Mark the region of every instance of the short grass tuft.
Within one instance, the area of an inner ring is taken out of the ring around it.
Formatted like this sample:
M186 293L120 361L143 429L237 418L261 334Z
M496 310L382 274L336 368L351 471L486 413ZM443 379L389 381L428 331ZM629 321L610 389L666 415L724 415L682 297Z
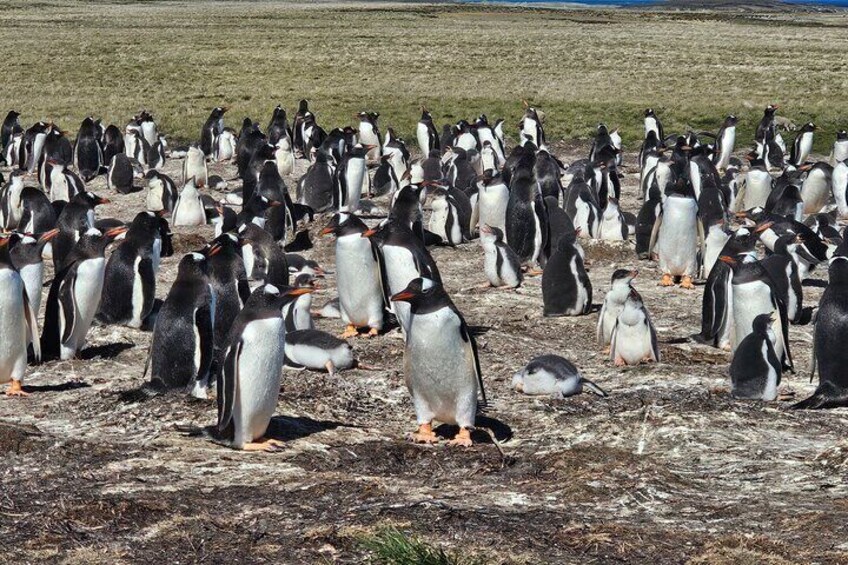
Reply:
M374 535L366 537L361 540L362 547L371 553L371 558L374 563L390 565L476 565L479 561L463 557L448 552L443 548L431 545L392 527L381 530Z

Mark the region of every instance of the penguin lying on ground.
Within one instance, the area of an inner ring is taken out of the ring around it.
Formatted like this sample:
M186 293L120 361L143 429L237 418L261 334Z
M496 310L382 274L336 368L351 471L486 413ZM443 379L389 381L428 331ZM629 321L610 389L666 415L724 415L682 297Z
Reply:
M584 387L589 391L603 397L608 394L594 383L584 378L571 362L559 356L549 354L536 357L512 377L512 386L519 392L529 395L549 395L559 399L581 393Z
M312 370L326 370L331 378L335 375L336 371L350 369L356 365L351 346L345 341L323 331L312 329L287 331L285 338L285 363L287 367L298 368L303 367Z

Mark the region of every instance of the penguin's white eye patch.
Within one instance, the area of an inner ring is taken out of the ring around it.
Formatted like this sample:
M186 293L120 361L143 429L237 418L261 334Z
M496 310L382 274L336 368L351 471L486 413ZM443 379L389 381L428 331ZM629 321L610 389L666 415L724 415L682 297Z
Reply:
M192 258L196 261L201 261L205 259L205 257L201 254L196 252L192 252L191 254Z
M101 230L99 230L95 228L90 228L86 231L86 235L91 236L97 236L102 235L100 231Z
M264 288L264 292L267 294L271 294L274 295L279 294L279 289L275 286L271 284L267 284Z
M426 291L434 287L435 285L434 281L428 278L423 278L422 276L422 290Z

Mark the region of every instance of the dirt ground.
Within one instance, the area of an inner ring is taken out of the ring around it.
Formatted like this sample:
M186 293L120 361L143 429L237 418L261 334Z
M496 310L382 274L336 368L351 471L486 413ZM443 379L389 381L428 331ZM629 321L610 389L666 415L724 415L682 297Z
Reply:
M458 248L432 249L448 290L470 325L484 328L478 340L483 374L492 407L478 423L499 437L503 455L481 430L472 449L407 444L403 435L414 428L414 416L401 372L402 341L396 333L353 341L359 360L380 370L352 370L336 375L286 369L271 435L286 440L286 449L276 454L243 454L177 432L174 425L214 423L215 403L173 395L138 404L120 404L117 394L139 385L151 334L123 327L94 327L80 359L32 367L26 379L27 399L0 399L0 562L124 563L129 562L360 562L369 558L360 541L390 525L450 550L491 563L682 563L835 563L848 561L847 411L839 410L806 413L787 411L791 401L768 403L734 401L729 395L728 353L693 343L688 337L699 330L702 285L693 290L659 288L656 265L636 259L632 244L584 243L596 302L601 303L614 268L639 268L636 284L653 316L660 337L661 364L615 369L594 342L597 314L573 318L543 318L539 278L529 278L519 292L482 289L482 250L474 241ZM586 376L608 391L608 399L587 394L562 400L527 397L510 390L511 375L535 355L555 352L572 360ZM811 327L792 326L790 336L798 373L784 376L782 391L803 398L815 388L808 380ZM200 230L174 228L176 255L163 261L156 295L164 299L182 254L197 248L213 233L209 225ZM115 202L98 209L99 216L129 220L143 207L144 191L125 196L107 192L102 176L89 186ZM623 209L636 213L637 173L631 153L627 153ZM315 248L304 253L333 271L333 242L315 237ZM555 151L566 163L586 155L588 144L558 146ZM335 278L328 274L314 300L318 307L334 296ZM340 320L324 319L317 326L337 334L343 330ZM805 304L816 304L822 288L806 286ZM234 166L214 164L209 171L232 179ZM169 161L165 170L179 180L181 161ZM310 229L314 237L327 219L318 217ZM826 280L823 268L812 275Z

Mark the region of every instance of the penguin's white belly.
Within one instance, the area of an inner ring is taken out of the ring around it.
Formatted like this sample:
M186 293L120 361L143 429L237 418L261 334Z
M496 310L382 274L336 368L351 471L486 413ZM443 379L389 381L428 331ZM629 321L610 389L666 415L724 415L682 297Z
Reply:
M624 302L615 297L609 296L615 291L610 291L605 299L599 321L599 339L604 346L609 345L611 340L613 330L617 320L624 307ZM622 297L626 299L626 294Z
M491 185L493 186L484 187L479 190L479 224L499 228L504 234L504 239L506 242L506 214L509 198L509 193L508 188L504 185Z
M721 148L721 154L718 165L718 169L726 169L729 163L735 144L736 132L734 127L725 129L722 137Z
M620 321L616 330L615 343L615 348L611 353L614 359L621 358L629 365L635 365L640 363L644 359L651 356L651 341L649 328L640 320L635 324L631 325Z
M416 135L417 141L423 157L426 159L429 155L429 151L432 149L429 145L429 129L426 124L419 123L417 124Z
M540 220L536 208L536 203L535 201L531 203L531 208L533 212L534 230L534 244L533 253L531 259L531 263L535 263L538 261L542 248L543 237Z
M758 315L771 313L774 309L771 298L771 291L767 284L760 281L753 281L739 285L733 284L733 303L734 337L732 345L734 351L745 337L753 331L753 321ZM775 349L782 352L782 345L780 351L776 343ZM778 353L778 359L782 356Z
M244 263L245 267L245 271L248 278L255 279L253 272L255 261L255 257L252 244L246 243L242 248L242 256Z
M291 308L294 308L293 316L295 328L298 330L314 329L314 322L310 312L312 301L312 294L301 295L292 305Z
M13 269L3 268L0 272L0 327L0 383L6 383L13 379L18 381L22 380L26 368L27 358L27 325L25 319L24 305L22 300L24 284L20 276Z
M296 364L314 370L324 369L327 363L331 361L336 369L342 370L352 368L354 359L351 348L346 344L342 344L332 349L325 349L317 346L300 343L296 345L286 343L285 348L286 357Z
M146 196L146 210L153 212L159 212L165 208L163 194L163 189L161 181L157 181L156 185L151 183Z
M484 246L484 271L488 281L493 286L498 287L504 284L497 269L497 260L498 250L493 244Z
M448 215L448 210L449 206L445 198L439 198L434 200L431 206L432 208L429 225L429 230L438 235L445 241L449 241L446 226Z
M584 284L579 280L580 270L578 266L578 256L576 253L570 264L571 273L573 278L576 282L576 300L573 311L568 312L569 315L579 315L586 311L587 304L589 299L587 290Z
M524 123L522 130L523 138L529 138L532 143L538 146L539 145L537 137L537 123L533 120L525 118Z
M412 396L418 417L464 426L473 426L476 411L477 381L473 369L473 361L467 358L466 349L459 333L459 321L450 309L444 308L431 313L415 315L411 321L405 353L406 382Z
M835 166L837 162L838 163L848 159L848 141L837 141L834 145L833 153L833 157L831 165Z
M294 169L294 156L290 150L279 149L275 153L279 175L283 177L292 173Z
M87 334L100 303L105 271L105 258L98 257L82 261L77 268L77 275L74 288L75 309L74 318L74 328L68 340L61 344L61 360L72 359L78 350L82 348Z
M605 212L602 219L599 229L599 239L611 241L616 240L623 240L622 233L622 227L619 215L617 212L610 214Z
M285 329L282 318L267 318L250 322L242 333L242 350L238 363L238 389L236 393L233 415L235 426L235 443L239 447L261 438L265 434L276 407L281 385L281 372L284 360L284 348Z
M802 165L811 152L813 143L813 134L808 132L803 134L801 139L799 155L797 155L796 165Z
M746 182L746 188L744 202L744 208L746 210L757 207L764 207L772 190L772 180L770 175L766 173L756 174L756 175L749 173Z
M848 202L846 202L846 190L848 190L848 166L843 161L834 166L831 180L832 186L833 196L837 205L838 214L840 219L848 218Z
M720 253L729 238L727 234L722 233L715 235L711 232L706 241L706 250L704 256L704 278L708 277L717 260Z
M128 324L129 327L140 328L142 324L143 296L143 286L142 279L139 273L139 265L141 261L141 256L135 258L133 269L134 277L132 291L132 317Z
M777 391L779 375L773 366L767 362L767 373L765 387L762 396L762 400L767 401L774 401L777 397ZM762 347L762 355L763 359L768 360L768 351L767 342L764 341Z
M382 249L390 294L394 294L405 289L411 280L418 278L420 274L415 266L414 258L408 250L402 247L386 245ZM392 308L404 331L408 331L410 305L405 302L392 302Z
M660 270L665 274L669 274L673 276L695 276L698 245L697 222L697 203L691 199L687 199L683 202L676 203L677 198L667 198L666 204L658 236L657 249Z
M373 257L370 241L355 234L337 238L336 248L336 273L340 307L343 321L358 327L368 326L380 330L383 324L383 299L380 279L379 268Z
M20 269L20 276L23 281L32 309L37 315L39 311L42 298L42 292L44 265L43 261L38 263L26 265ZM7 288L4 286L0 286L0 288ZM1 333L0 335L6 335Z
M801 191L801 197L804 203L804 213L809 214L819 213L827 203L830 196L830 188L828 185L826 176L821 169L815 169L809 173L802 186Z
M189 195L181 194L176 204L173 216L173 222L175 226L196 226L205 224L205 215L202 204L198 194L194 193Z
M357 159L349 159L346 172L347 192L347 202L348 210L352 212L358 210L366 168L366 163L365 159Z
M468 133L462 133L458 138L456 142L456 146L463 149L466 151L476 150L477 146L477 142L475 138L472 134Z

